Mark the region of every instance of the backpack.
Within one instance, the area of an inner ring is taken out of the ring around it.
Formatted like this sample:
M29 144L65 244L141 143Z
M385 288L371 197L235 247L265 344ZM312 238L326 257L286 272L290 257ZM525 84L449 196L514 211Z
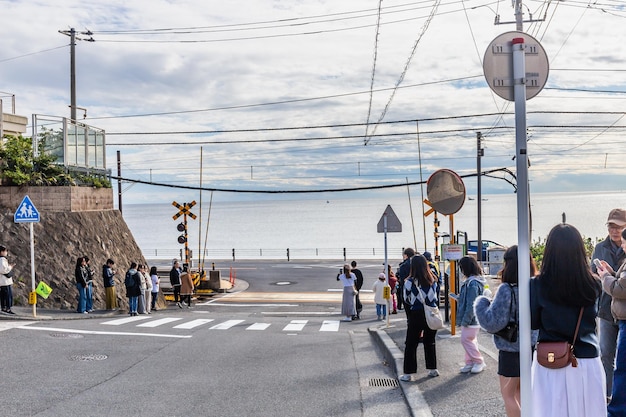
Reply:
M130 288L135 286L135 280L133 274L129 273L131 272L129 270L126 274L124 283L126 288Z

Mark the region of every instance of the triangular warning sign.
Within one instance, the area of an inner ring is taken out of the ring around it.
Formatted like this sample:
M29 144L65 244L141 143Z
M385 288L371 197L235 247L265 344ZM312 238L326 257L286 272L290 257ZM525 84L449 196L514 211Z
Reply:
M389 204L383 214L377 225L377 233L384 233L385 231L389 233L398 232L402 232L402 225L399 219ZM385 228L385 217L386 219L386 231Z

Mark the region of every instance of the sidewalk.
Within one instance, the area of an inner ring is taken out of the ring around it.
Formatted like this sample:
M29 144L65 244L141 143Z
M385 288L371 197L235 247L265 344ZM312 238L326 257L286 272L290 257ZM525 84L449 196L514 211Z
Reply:
M428 377L424 365L423 345L420 344L417 351L418 371L411 382L399 382L414 417L429 417L433 416L458 417L506 416L499 386L499 377L497 373L497 362L498 352L492 341L492 336L481 329L478 337L479 345L487 366L481 374L460 374L459 370L464 364L464 351L460 342L460 328L456 327L456 336L452 336L449 329L438 331L436 343L438 369L440 373L439 377ZM390 365L395 370L398 377L403 373L404 344L406 333L406 318L400 310L398 316L392 316L389 328L386 324L372 326L368 329L385 354Z

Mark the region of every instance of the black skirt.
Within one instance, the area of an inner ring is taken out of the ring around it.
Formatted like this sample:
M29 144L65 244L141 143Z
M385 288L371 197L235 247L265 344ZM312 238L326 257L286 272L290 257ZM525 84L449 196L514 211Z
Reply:
M510 352L499 350L498 367L498 375L506 377L520 377L520 357L519 352Z

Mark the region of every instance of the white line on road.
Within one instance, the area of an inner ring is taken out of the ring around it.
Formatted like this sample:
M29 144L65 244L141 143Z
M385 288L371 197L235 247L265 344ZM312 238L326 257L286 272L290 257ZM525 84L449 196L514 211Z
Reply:
M210 322L214 321L214 319L194 319L192 321L174 326L174 328L183 329L192 329L194 328Z
M148 318L148 316L142 316L134 316L117 319L101 323L103 324L110 325L121 325L133 322L138 321L144 320Z
M283 331L301 331L305 326L308 322L308 320L292 320L288 325L283 328Z
M332 332L337 332L339 329L340 322L337 320L324 320L321 326L319 331L321 332L325 331Z
M157 327L161 325L180 320L183 318L171 318L165 317L167 318L163 318L144 323L137 325L137 327L143 327L152 328Z
M233 302L234 303L207 303L209 302L201 304L196 304L199 305L221 306L225 306L248 307L296 307L300 305L296 304L241 304Z
M210 329L221 330L226 330L239 324L245 321L243 320L229 320L211 327Z
M37 323L36 321L28 322L21 321L17 321L11 322L13 321L8 321L6 322L0 322L0 331L4 331L15 328L20 328L20 327L32 324Z
M246 328L246 330L264 330L268 328L271 324L269 323L255 323Z
M163 334L141 333L112 332L68 329L48 327L26 326L22 326L17 329L28 330L51 331L81 334L104 335L136 336L158 337L173 338L191 338L191 335L171 335Z

